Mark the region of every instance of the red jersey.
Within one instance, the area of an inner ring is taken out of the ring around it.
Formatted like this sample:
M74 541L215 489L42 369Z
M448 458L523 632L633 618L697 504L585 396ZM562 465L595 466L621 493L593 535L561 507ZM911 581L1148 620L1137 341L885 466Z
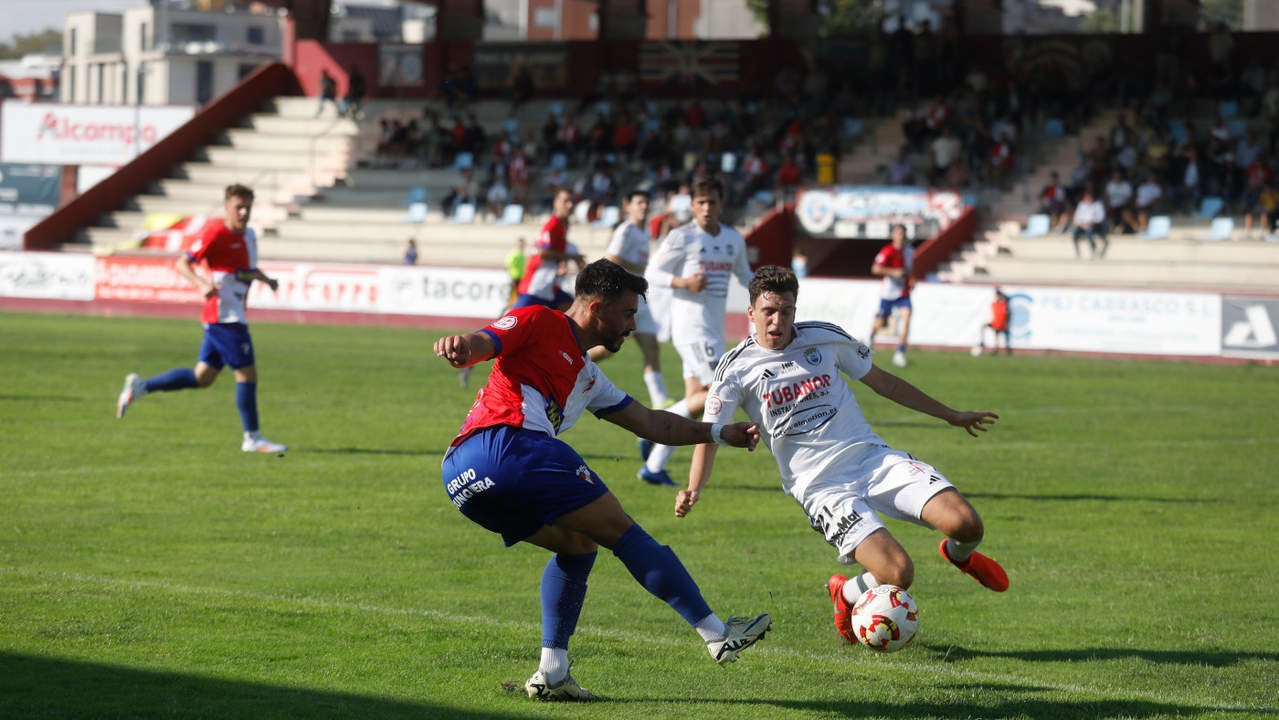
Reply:
M1008 329L1009 315L1009 311L1007 302L1003 300L995 300L991 306L991 320L990 324L993 329L997 331L1005 331Z
M517 287L517 293L533 295L551 301L554 297L559 262L544 260L538 252L531 255L527 261L524 273ZM562 253L566 252L567 244L567 221L552 215L545 224L536 244L537 250L547 249Z
M881 299L894 300L909 296L910 290L909 274L913 264L913 249L908 246L898 249L890 243L881 249L875 258L873 265L896 269L906 269L906 274L902 277L883 276L881 291Z
M211 222L187 250L187 256L194 263L205 263L212 273L212 281L219 290L215 296L206 300L200 320L205 323L247 323L245 303L251 281L246 274L256 266L256 244L253 230L249 229L242 235L231 230L222 222Z
M494 344L496 362L485 387L481 388L467 417L450 446L455 447L478 430L498 425L506 425L539 431L554 437L569 429L588 408L599 417L624 408L633 400L626 393L615 387L578 345L575 326L562 312L534 304L516 309L479 331L489 336Z

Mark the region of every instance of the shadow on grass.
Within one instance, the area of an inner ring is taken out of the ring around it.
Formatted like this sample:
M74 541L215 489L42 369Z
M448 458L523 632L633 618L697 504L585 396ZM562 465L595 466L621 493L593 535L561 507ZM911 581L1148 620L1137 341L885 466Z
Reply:
M1008 658L1032 662L1071 662L1124 659L1139 659L1157 663L1220 667L1226 667L1250 660L1279 662L1279 652L1211 652L1109 648L1088 648L1069 650L990 651L970 649L958 646L929 645L925 643L924 648L938 655L940 660L953 661L984 657Z
M1004 493L974 493L964 492L965 497L972 499L984 499L1001 500L1005 499L1043 501L1096 501L1119 502L1144 502L1190 504L1205 504L1223 502L1218 498L1181 498L1137 496L1106 495L1089 493L1071 494L1026 494Z
M986 704L957 701L887 703L863 701L746 700L726 700L718 702L728 705L752 705L781 708L826 716L857 718L900 718L945 717L996 719L1009 718L1026 718L1049 720L1069 719L1086 720L1117 717L1128 718L1170 717L1185 715L1197 716L1214 712L1238 714L1239 708L1221 708L1137 700L1113 699L1102 700L1064 701L1020 697L1001 700ZM981 691L991 694L1010 692L1007 687L991 685ZM1276 715L1272 710L1248 710L1249 715ZM743 717L762 715L759 711L743 710ZM1043 688L1042 692L1052 692L1053 688Z
M91 663L14 654L0 653L0 717L23 717L235 718L291 717L312 720L344 720L351 718L432 718L470 720L525 717L488 710L481 713L445 706L327 691L273 686L264 684L199 677L194 675L117 667Z

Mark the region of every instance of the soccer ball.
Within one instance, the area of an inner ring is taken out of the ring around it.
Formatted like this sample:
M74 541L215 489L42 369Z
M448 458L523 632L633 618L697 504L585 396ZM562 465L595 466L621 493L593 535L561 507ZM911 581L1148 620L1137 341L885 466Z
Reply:
M912 596L903 588L892 585L880 585L864 592L853 606L851 617L852 629L858 640L868 648L882 652L894 652L903 648L915 638L919 625L917 604Z

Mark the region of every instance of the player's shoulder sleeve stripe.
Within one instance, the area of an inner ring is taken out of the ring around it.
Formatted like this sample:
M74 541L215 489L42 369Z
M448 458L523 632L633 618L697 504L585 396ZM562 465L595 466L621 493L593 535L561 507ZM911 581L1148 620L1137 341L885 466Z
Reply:
M800 330L814 330L820 332L826 332L833 333L849 341L854 341L853 337L839 326L833 323L821 321L806 321L797 323L795 327Z
M744 351L755 344L753 337L748 337L734 349L722 357L717 365L714 377L714 382L719 382L723 380L730 365L741 356Z

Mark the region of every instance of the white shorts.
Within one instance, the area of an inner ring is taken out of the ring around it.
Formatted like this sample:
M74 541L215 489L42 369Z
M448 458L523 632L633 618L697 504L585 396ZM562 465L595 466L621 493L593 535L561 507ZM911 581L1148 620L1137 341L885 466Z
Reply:
M639 304L635 318L636 328L634 334L641 334L658 335L658 327L654 319L651 306L646 302L642 300Z
M818 483L807 490L801 504L809 517L810 523L838 552L838 561L843 564L855 564L854 551L863 540L884 525L880 515L927 526L921 519L923 507L937 493L954 486L938 471L930 465L914 459L908 454L885 446L874 450L848 464L826 469Z
M656 334L658 342L667 342L671 340L671 329L670 306L672 295L671 289L655 286L650 286L646 295L646 301L656 328Z
M696 378L702 385L707 386L713 382L715 367L725 351L725 342L721 339L708 339L695 342L682 343L678 342L673 343L676 350L680 356L683 364L683 378Z

